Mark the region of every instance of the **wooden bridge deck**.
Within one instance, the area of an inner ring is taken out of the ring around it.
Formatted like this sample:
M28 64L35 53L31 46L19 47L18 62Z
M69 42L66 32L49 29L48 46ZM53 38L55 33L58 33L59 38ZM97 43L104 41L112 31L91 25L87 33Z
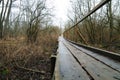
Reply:
M120 62L112 59L95 53L85 49L77 46L67 41L62 37L60 37L59 40L59 45L57 58L55 72L55 80L120 80Z

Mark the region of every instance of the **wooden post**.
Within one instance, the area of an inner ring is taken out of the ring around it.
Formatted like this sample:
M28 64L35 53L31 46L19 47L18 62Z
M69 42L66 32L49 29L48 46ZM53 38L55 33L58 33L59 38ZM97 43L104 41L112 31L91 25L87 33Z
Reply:
M79 36L87 46L88 43L87 42L79 30L79 27L75 28L78 30L76 30Z

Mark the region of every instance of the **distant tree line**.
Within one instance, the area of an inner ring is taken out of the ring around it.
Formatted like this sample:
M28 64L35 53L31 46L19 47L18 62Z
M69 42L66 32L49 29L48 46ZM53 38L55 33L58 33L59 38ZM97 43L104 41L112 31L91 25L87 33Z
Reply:
M120 48L120 0L112 1L114 0L112 0L90 16L82 22L76 26L76 27L69 31L68 36L68 38L77 42L78 42L82 43L99 47L107 49L112 51L113 49L115 52L116 48L118 51ZM96 0L76 0L71 2L72 6L72 10L68 16L69 20L67 24L66 25L66 29L73 25L91 10L96 4ZM73 15L75 16L70 16Z
M37 40L37 36L38 38L39 32L47 31L46 32L48 31L44 30L42 29L46 29L46 27L57 30L54 26L54 28L52 28L51 24L52 22L51 18L53 15L51 13L51 9L48 9L46 6L46 0L21 0L17 2L20 2L16 4L14 3L18 0L0 0L0 9L1 7L0 14L0 39L4 39L12 37L16 38L19 37L23 36L27 38L26 39L27 43L35 43ZM18 12L13 12L11 11L15 8L17 8Z

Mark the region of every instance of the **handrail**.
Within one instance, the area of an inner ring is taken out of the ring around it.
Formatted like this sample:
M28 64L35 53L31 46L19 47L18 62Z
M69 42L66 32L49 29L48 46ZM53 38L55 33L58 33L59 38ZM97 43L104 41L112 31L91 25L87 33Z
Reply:
M86 15L79 21L74 25L66 30L65 29L64 33L73 28L76 26L85 19L96 11L103 6L110 1L112 0L104 0L102 1L97 5Z

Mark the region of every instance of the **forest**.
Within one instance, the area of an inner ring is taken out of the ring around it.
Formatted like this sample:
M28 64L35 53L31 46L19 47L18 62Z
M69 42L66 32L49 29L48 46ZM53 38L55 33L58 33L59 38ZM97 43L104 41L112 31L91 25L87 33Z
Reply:
M70 29L64 33L64 34L66 38L76 42L81 43L83 44L92 46L106 50L118 53L120 53L120 1L118 0L114 1L112 0L101 8L91 15L87 17L87 18L77 25L75 25L79 20L80 20L96 6L96 0L76 0L71 2L72 4L72 13L70 10L68 16L69 19L65 26L65 30ZM73 26L74 25L74 28L68 29ZM72 17L70 16L73 15Z
M116 0L116 1L113 0L108 3L94 13L79 24L77 25L73 28L68 31L67 30L72 26L75 24L85 16L92 8L96 6L96 3L100 3L98 2L102 0L95 1L97 0L72 0L70 1L72 9L73 10L68 10L68 14L67 16L69 20L64 25L65 29L62 30L60 27L52 24L52 17L55 17L52 13L53 8L48 8L46 4L46 0L20 0L20 4L15 4L17 0L0 0L0 80L51 80L52 76L50 75L52 74L51 69L51 62L50 60L51 54L56 53L58 45L58 38L61 34L63 31L64 37L66 38L73 41L87 45L93 46L99 48L110 51L118 53L120 53L120 0Z
M50 80L51 78L51 65L50 58L52 53L56 53L55 52L57 48L57 42L60 31L59 27L52 25L51 22L52 22L51 17L53 17L53 15L51 13L51 9L48 9L46 6L46 1L44 0L32 0L34 1L26 0L20 0L20 4L16 4L14 3L18 0L0 0L0 45L0 80L42 80ZM12 11L13 9L13 13Z

